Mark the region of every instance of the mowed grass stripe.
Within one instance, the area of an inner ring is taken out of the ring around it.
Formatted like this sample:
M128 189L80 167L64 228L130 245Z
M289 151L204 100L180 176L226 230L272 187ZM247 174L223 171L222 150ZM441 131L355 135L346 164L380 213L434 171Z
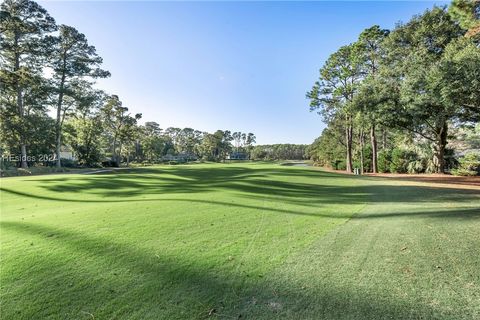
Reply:
M453 188L437 188L423 184L417 186L407 185L397 182L363 178L366 190L372 195L371 203L361 213L317 241L306 250L289 258L274 274L275 278L270 289L270 294L259 299L270 303L260 304L261 308L245 308L246 317L319 319L480 319L480 192L476 190L464 190ZM287 293L275 294L285 288L289 288ZM273 305L277 313L272 314Z
M478 254L480 229L479 191L443 187L329 173L312 168L285 167L269 164L213 164L148 168L113 174L91 175L66 175L2 179L2 268L1 272L2 316L15 319L48 318L54 319L75 318L170 319L229 318L266 319L380 319L391 318L414 319L475 319L480 317L480 259Z
M91 314L98 318L157 318L173 319L196 318L211 314L235 315L249 298L266 289L266 277L290 256L297 253L347 219L364 206L367 196L356 187L357 179L304 168L283 167L274 165L204 165L149 168L112 174L92 175L61 175L2 179L2 315L15 319L48 318L88 318ZM348 188L355 188L354 192L348 192Z

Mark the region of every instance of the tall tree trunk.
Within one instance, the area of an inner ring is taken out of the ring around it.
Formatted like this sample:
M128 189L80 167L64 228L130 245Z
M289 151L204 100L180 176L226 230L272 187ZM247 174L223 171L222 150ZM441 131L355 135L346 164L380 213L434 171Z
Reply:
M346 134L346 149L347 147L346 154L346 169L348 173L352 173L353 172L352 155L352 151L353 129L353 125L352 125L350 116L347 117Z
M59 96L57 106L56 127L56 166L57 168L61 168L61 161L60 157L61 147L61 136L62 130L61 126L62 118L62 109L63 93L63 89L62 87Z
M64 89L66 77L66 56L67 52L65 50L63 53L63 64L62 75L60 83L58 100L57 105L56 131L56 167L61 169L61 163L60 154L61 148L62 126L62 109L64 93Z
M135 160L138 161L139 161L140 155L140 143L138 139L136 140L135 141Z
M23 142L20 146L21 152L21 168L25 169L28 168L27 155L26 146Z
M63 83L65 78L63 75L57 104L56 126L56 166L57 168L61 168L61 162L60 155L61 149L62 127L62 110L63 98L64 94L63 91L64 87Z
M117 164L118 164L118 160L116 154L116 138L115 136L113 140L112 153L112 160Z
M26 145L25 140L25 135L23 131L24 130L20 130L22 131L20 139L20 143L21 159L20 158L21 164L21 168L25 169L28 168L27 153ZM20 117L21 118L25 117L24 116L24 112L23 99L22 89L20 85L17 85L17 104Z
M383 125L382 128L382 148L383 150L387 149L387 134L386 129Z
M121 140L120 139L119 148L117 155L116 161L117 167L120 167L121 162L122 158L121 153L122 155L122 147L123 145Z
M57 133L56 142L56 166L57 168L61 168L61 157L60 159L61 153L61 144L62 146L61 139L61 134L59 133Z
M443 125L438 127L437 135L437 139L435 147L435 156L434 161L436 168L436 172L439 173L445 173L445 149L447 144L448 130L448 124L444 121Z
M377 151L377 143L375 129L375 123L372 123L372 125L370 131L370 136L372 152L372 172L377 174L378 170Z
M364 130L362 127L360 130L360 167L361 165L360 171L362 175L364 172L364 155L365 135Z
M23 89L18 78L16 80L17 101L17 105L19 118L23 119L25 115L24 114L23 93ZM21 168L28 169L27 155L26 142L24 130L20 130L21 133L20 142L21 159L20 160L21 164ZM20 55L17 50L15 54L15 59L14 72L17 73L20 69ZM17 48L18 44L19 35L17 32L15 35L14 47Z

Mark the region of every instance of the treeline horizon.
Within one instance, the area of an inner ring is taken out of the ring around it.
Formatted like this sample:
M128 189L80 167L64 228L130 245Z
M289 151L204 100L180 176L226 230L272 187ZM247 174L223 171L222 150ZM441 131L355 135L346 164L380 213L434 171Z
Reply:
M278 159L287 160L304 158L306 145L299 146L291 144L252 147L256 141L256 134L221 130L210 133L190 128L167 127L163 130L157 122L149 121L139 125L142 114L131 114L118 95L107 93L95 87L95 79L110 77L110 72L102 68L103 59L96 53L95 47L88 43L86 36L71 26L57 24L44 8L32 0L6 0L1 4L0 39L2 43L0 50L1 63L0 78L2 82L0 137L0 147L3 168L10 165L27 168L31 165L78 166L92 167L100 164L118 166L123 162L158 163L173 156L190 160L194 159L220 161L227 159L232 152L244 153L244 159ZM61 158L64 151L72 151L76 160ZM55 113L55 118L50 117L49 112ZM52 154L56 157L45 157Z
M322 116L327 127L309 149L309 156L319 164L352 172L354 167L373 172L444 173L448 168L459 174L476 174L480 166L480 155L471 153L465 159L454 156L455 151L463 151L458 148L458 140L472 141L466 148L476 149L480 148L480 54L480 1L454 0L449 7L435 7L411 18L407 23L398 23L394 29L388 30L376 25L364 30L355 42L343 46L330 56L320 70L319 78L305 96L310 102L310 110L317 112Z
M57 24L45 9L32 0L5 0L0 6L0 77L2 93L0 99L0 150L3 160L5 155L19 155L18 161L2 161L2 166L13 165L23 168L37 164L62 166L61 154L65 147L73 152L79 166L93 166L109 161L118 165L122 162L157 162L167 155L192 155L199 159L215 161L225 160L231 152L244 152L248 159L271 160L299 160L310 158L321 165L352 171L354 167L373 172L442 172L452 168L471 174L480 167L480 156L470 155L464 159L458 159L453 152L460 150L458 141L463 139L463 149L480 149L480 44L480 1L454 0L449 8L435 7L390 30L374 26L363 31L356 42L344 46L330 56L320 70L320 77L307 94L311 110L321 114L327 127L312 145L279 144L254 146L256 139L255 134L220 130L210 133L188 128L161 128L157 122L149 121L139 125L142 114L131 114L118 95L104 92L95 86L96 79L110 77L110 72L101 68L103 60L81 32L70 26ZM40 161L31 155L55 154L53 161Z
M4 167L11 159L18 158L18 166L22 168L35 164L55 165L60 168L62 164L72 162L61 158L61 153L66 147L73 152L80 166L93 166L108 162L118 166L122 161L157 162L167 155L185 154L193 157L215 161L224 160L232 150L249 152L256 139L253 133L232 132L228 130L218 130L212 133L192 129L171 127L163 130L158 123L149 120L140 126L141 114L131 114L118 95L107 93L95 87L95 79L110 77L110 72L101 68L103 60L81 32L70 26L57 24L44 8L32 0L6 0L1 4L0 37L2 44L0 51L1 62L0 79L2 83L0 137L0 146ZM37 156L55 153L53 159ZM55 119L49 116L49 111L55 113ZM15 158L7 155L20 155Z
M306 160L310 158L307 151L311 145L303 144L280 144L271 144L257 145L252 148L250 156L252 160Z

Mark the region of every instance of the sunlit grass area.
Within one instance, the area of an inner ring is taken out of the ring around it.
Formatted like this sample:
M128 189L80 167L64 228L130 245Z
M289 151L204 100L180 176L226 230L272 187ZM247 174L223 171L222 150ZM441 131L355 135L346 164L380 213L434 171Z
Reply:
M351 319L419 318L472 319L480 318L480 190L447 188L331 173L307 167L236 163L153 167L90 175L73 174L10 178L1 180L1 279L2 317L12 319L195 319L209 318L236 319L302 318Z

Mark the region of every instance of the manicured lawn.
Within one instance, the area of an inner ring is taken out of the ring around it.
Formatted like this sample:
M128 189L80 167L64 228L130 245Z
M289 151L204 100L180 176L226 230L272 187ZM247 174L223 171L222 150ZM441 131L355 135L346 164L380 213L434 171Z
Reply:
M310 168L281 166L273 164L210 164L200 165L145 168L108 174L85 175L71 174L1 179L1 319L197 319L210 318L233 319L421 319L480 319L480 189L439 188L431 185L400 182L377 178L346 176Z

